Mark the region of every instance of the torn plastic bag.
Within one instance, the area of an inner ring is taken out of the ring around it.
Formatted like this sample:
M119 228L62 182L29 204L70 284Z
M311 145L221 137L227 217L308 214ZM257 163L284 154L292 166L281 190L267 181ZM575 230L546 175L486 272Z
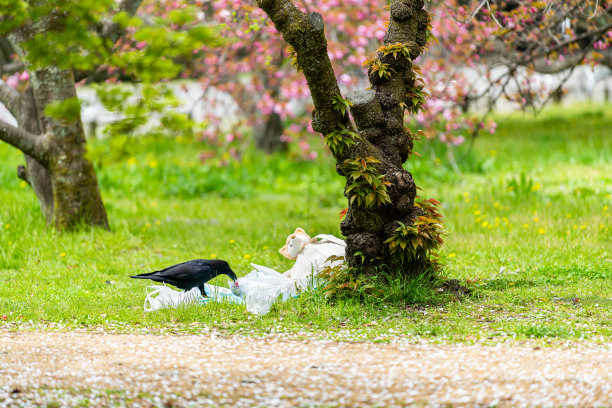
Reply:
M292 280L280 273L270 268L255 264L251 264L255 269L244 277L238 279L239 289L233 293L246 300L246 307L248 312L260 315L264 315L268 313L273 303L279 298L283 301L298 295L295 284Z
M164 285L155 285L147 287L147 295L144 304L144 311L149 312L165 308L175 308L197 302L206 302L211 299L217 301L224 301L232 303L244 303L243 299L233 294L230 289L211 285L205 283L205 290L209 298L204 298L201 296L198 288L196 287L188 291L178 291Z

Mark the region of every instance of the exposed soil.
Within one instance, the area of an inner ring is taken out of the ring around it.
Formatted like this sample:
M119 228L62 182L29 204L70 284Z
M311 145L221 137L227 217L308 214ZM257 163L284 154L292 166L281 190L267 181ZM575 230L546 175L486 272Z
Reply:
M252 406L275 407L314 406L392 406L452 404L458 406L612 406L612 345L558 347L508 346L487 347L478 345L393 343L389 344L289 340L272 337L260 339L237 336L219 337L209 334L197 335L147 335L68 332L0 332L0 406L105 406L112 405L181 407L186 406Z

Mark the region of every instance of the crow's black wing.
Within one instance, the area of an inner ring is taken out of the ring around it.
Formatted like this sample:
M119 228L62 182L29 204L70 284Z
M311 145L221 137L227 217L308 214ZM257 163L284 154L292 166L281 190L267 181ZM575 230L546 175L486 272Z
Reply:
M133 278L148 279L159 282L164 282L175 286L179 288L187 290L205 283L219 274L218 268L216 262L201 259L197 259L174 265L158 271L132 276Z

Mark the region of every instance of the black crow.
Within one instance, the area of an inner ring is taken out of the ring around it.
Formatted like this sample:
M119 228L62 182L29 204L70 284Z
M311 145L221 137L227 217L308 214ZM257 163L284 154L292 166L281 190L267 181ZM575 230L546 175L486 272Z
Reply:
M133 276L130 278L145 279L150 279L157 282L162 282L170 284L187 292L194 287L198 287L202 296L207 297L203 284L221 274L228 275L234 282L237 287L237 276L232 270L227 262L223 260L213 260L198 259L171 266L162 270Z

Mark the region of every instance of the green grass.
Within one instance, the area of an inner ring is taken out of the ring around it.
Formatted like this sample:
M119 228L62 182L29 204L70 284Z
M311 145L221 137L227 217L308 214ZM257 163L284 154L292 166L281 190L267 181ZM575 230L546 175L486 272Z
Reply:
M140 140L93 141L90 148L111 222L112 232L92 228L61 236L46 228L33 193L15 177L15 167L23 161L17 151L0 143L0 314L8 317L0 323L5 329L63 327L145 332L203 332L210 330L251 335L282 333L303 337L382 341L398 336L446 341L511 341L524 339L612 341L612 197L612 107L599 105L570 109L552 108L536 118L516 114L498 117L498 133L479 137L470 152L466 146L454 152L459 171L449 168L446 147L437 143L416 147L424 157L411 159L407 166L426 195L440 199L449 231L442 255L446 276L459 279L474 292L463 301L426 292L420 304L400 306L348 300L329 305L317 291L275 306L266 317L250 316L241 305L210 304L144 314L142 307L147 283L130 279L127 275L149 271L187 259L217 257L228 260L239 276L250 272L250 261L284 271L292 265L276 251L299 225L311 234L328 233L340 236L338 213L345 205L342 179L335 174L331 159L324 155L310 163L245 151L242 161L219 167L219 158L201 164L197 154L206 147L196 141ZM212 282L223 286L226 278Z

